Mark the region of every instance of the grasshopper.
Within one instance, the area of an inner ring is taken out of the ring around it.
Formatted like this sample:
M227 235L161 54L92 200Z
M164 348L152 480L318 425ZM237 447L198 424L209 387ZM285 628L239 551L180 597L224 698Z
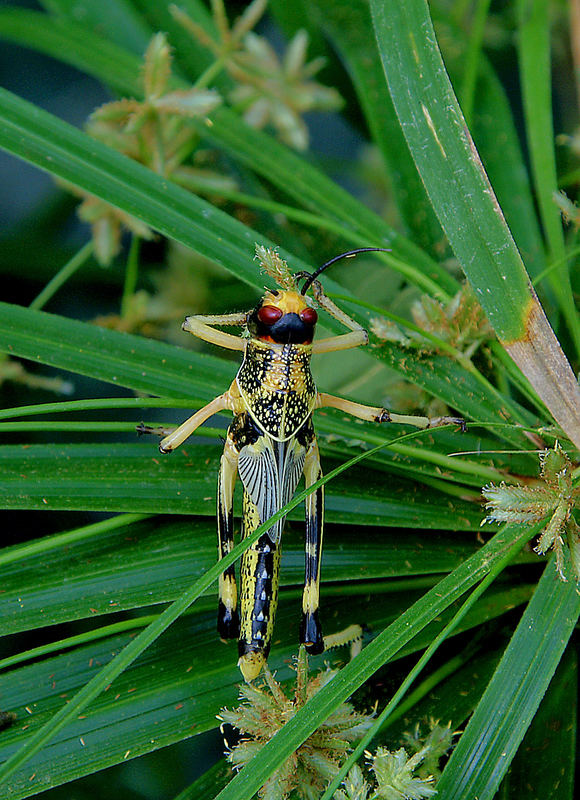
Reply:
M371 407L317 391L310 370L311 355L355 348L368 343L368 332L328 299L316 277L338 259L379 248L365 248L336 256L314 272L293 273L275 251L257 246L256 251L266 272L277 281L279 289L267 289L259 304L249 312L210 316L198 315L187 317L181 328L206 341L244 354L240 369L230 387L160 441L160 452L168 454L184 442L208 417L226 409L235 415L228 429L220 464L217 492L218 557L228 555L234 544L232 512L235 480L239 474L243 488L242 537L248 536L290 501L303 473L307 489L322 477L319 452L312 421L314 410L332 407L365 421L409 423L423 429L451 423L463 426L463 420L455 417L432 418L392 414L383 407ZM258 676L268 656L277 604L281 538L284 522L281 518L242 554L239 610L234 566L227 567L219 579L218 631L222 639L238 638L239 666L247 683ZM319 615L319 587L324 508L323 486L310 493L305 504L305 568L300 641L313 656L325 650ZM349 332L313 341L318 315L313 302L305 294L311 288L317 305L345 326ZM245 329L242 338L217 329L213 326L238 326Z

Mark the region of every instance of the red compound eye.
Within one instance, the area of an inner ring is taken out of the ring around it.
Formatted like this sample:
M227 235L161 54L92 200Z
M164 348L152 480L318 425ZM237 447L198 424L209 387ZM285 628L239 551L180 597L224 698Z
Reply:
M313 325L316 324L318 317L316 310L312 308L308 307L301 311L299 316L303 322L309 325Z
M258 318L263 324L268 325L272 325L276 322L283 316L283 312L279 308L269 305L265 305L260 308L257 314Z

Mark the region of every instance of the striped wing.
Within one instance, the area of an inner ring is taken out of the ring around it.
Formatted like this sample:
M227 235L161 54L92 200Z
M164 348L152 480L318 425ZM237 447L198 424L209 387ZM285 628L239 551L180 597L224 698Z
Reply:
M282 442L274 440L267 436L260 436L254 444L246 445L241 449L238 462L238 471L244 487L258 511L260 523L264 522L291 500L303 471L306 450L295 438ZM285 517L269 528L268 535L273 542L278 542L282 533Z

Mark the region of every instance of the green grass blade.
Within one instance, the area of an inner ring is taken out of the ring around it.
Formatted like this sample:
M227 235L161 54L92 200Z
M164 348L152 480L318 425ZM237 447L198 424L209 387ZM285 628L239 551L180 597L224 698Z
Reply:
M231 777L231 768L224 760L209 769L192 784L177 795L173 800L213 800L215 793L225 786Z
M45 644L19 651L0 659L0 671L28 662L32 662L47 656L52 656L56 653L61 654L70 649L103 639L110 635L114 635L128 631L134 631L145 627L155 620L156 614L144 614L138 616L101 626L82 633L49 642Z
M454 250L499 338L570 438L580 446L580 389L530 285L524 267L467 129L442 61L425 0L411 0L403 4L393 0L372 0L371 5L379 49L391 95L410 148L436 212Z
M550 65L551 55L551 28L550 24L551 6L548 0L518 0L517 7L519 28L517 37L521 84L526 125L526 132L537 199L551 261L559 261L558 269L550 273L550 281L557 294L568 328L576 348L576 353L580 355L580 318L574 303L560 211L554 201L554 195L558 190L558 184L552 115L552 86Z
M418 244L440 255L445 245L444 235L433 211L399 125L391 99L384 81L381 63L378 58L368 3L364 0L353 0L349 2L336 2L332 0L317 0L309 5L333 44L337 48L353 82L373 141L378 147L388 171L398 210L406 229L412 232L412 238Z
M186 400L173 399L158 399L139 397L119 398L96 398L48 403L33 404L2 409L0 411L0 420L18 418L37 415L56 414L91 410L112 409L123 409L136 410L154 408L161 408L188 409L196 406L190 399Z
M580 597L574 584L561 582L551 559L496 671L450 759L438 784L438 792L448 800L462 800L467 797L477 797L481 800L492 800L553 676L580 613Z
M215 484L221 450L219 446L190 443L168 456L160 456L154 440L143 443L30 445L0 446L0 507L5 509L84 510L118 512L214 515ZM482 510L477 504L447 497L439 492L395 477L389 477L389 492L385 491L384 476L379 472L373 476L366 470L338 480L335 491L329 486L326 501L326 516L329 521L363 525L417 526L434 529L439 528L478 530Z
M503 559L496 561L488 573L470 593L457 611L441 631L434 637L418 660L368 730L340 768L337 774L327 788L321 800L332 800L334 793L340 786L342 781L364 752L366 748L388 720L412 685L443 643L455 632L481 596L490 586L500 573L518 553L521 544L516 540L513 545L512 550L505 553Z
M529 178L511 108L503 87L488 59L481 53L478 61L477 98L471 130L479 153L529 274L534 277L546 267L543 239L538 221ZM446 67L454 86L460 83L465 70L466 48L465 31L449 25L447 19L443 24L441 43ZM433 17L437 30L437 17Z
M17 561L23 561L27 559L33 559L39 556L43 557L52 550L57 548L74 546L95 536L109 535L119 527L125 528L148 517L147 515L135 514L126 514L116 516L59 534L43 537L23 544L5 547L0 550L0 564L2 568Z
M101 328L43 312L38 312L0 302L0 351L75 372L142 392L173 398L208 401L225 390L235 376L235 366L232 362L138 337ZM398 370L409 380L441 398L466 416L483 422L510 421L525 425L535 424L535 418L514 402L499 396L496 390L475 371L466 373L462 366L445 356L434 355L430 359L387 342L381 342L370 352L390 367ZM518 447L527 446L521 434L516 429L502 428L499 433ZM359 313L354 315L368 325L368 318ZM461 449L462 445L458 443L452 448Z
M139 218L156 230L191 248L235 273L240 279L256 287L262 285L252 257L255 241L274 246L262 236L213 206L60 120L4 90L0 90L0 146L17 156L76 185ZM309 266L293 257L293 265L300 270Z
M480 64L485 26L489 10L490 0L478 0L474 13L468 43L465 54L465 62L463 76L459 93L463 113L469 127L472 127L476 88ZM480 97L478 93L478 102Z
M502 654L499 644L504 643L499 631L494 641L495 647L491 646L491 642L484 639L484 648L477 648L477 671L474 675L473 662L469 657L465 664L452 673L444 680L429 688L427 692L421 696L415 704L405 709L405 702L387 722L383 736L379 738L379 743L385 742L394 749L404 740L405 733L411 730L416 720L436 719L450 721L453 730L459 729L474 710L495 670Z
M214 356L197 353L137 336L120 333L44 312L34 311L18 306L0 303L0 351L75 372L137 391L182 399L197 398L206 402L224 391L235 375L236 365Z
M500 790L507 800L518 800L529 793L529 786L533 787L535 796L549 798L553 800L574 800L574 779L576 756L576 727L578 712L578 652L572 645L566 651L512 763Z
M36 310L42 309L54 296L61 288L86 262L93 255L93 242L90 241L77 251L59 271L45 286L41 292L37 295L29 305L29 308Z
M156 518L128 526L127 515L121 515L118 529L102 531L103 522L90 527L81 540L63 534L38 540L44 546L38 554L30 554L31 544L0 551L3 591L0 597L0 616L3 620L2 636L71 620L88 618L174 600L196 578L212 565L216 558L215 522L211 519L164 520ZM450 571L475 552L476 544L452 534L434 531L427 537L409 529L403 538L397 530L368 529L354 542L351 527L336 526L325 544L322 581L341 582L343 590L350 583L366 582L359 592L367 593L369 580L442 574ZM300 535L292 529L284 532L284 559L280 577L282 586L299 585L303 582L304 550Z
M493 564L512 547L516 539L520 539L523 545L535 532L535 528L511 526L496 535L484 547L428 592L364 649L361 654L343 668L340 673L309 701L260 752L228 785L218 796L220 800L249 800L273 772L277 765L281 763L305 741L339 704L345 700L379 668L388 661L407 643L441 612L485 575Z
M526 273L467 132L463 118L444 67L424 0L412 0L405 4L389 1L371 3L379 49L391 95L410 149L442 225L492 324L500 337L509 340L522 336L524 332L523 311L530 297ZM502 297L504 303L495 305L487 298Z

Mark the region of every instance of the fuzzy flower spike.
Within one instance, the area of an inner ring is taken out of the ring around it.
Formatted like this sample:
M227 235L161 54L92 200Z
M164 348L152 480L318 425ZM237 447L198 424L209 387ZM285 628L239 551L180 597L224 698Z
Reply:
M295 277L291 272L286 261L279 256L275 249L270 249L256 243L255 248L255 257L260 263L261 270L274 280L279 287L284 290L298 292Z
M237 728L241 733L239 743L226 751L228 760L236 769L244 767L297 712L325 685L337 674L336 670L327 669L312 677L308 673L308 659L305 648L301 646L296 666L296 679L290 697L275 679L265 664L263 672L265 683L256 686L256 682L240 686L241 705L234 709L222 709L218 719ZM355 711L352 705L347 702L340 705L330 716L270 777L259 793L261 800L285 800L290 794L303 800L317 800L356 741L360 740L372 723L372 717Z

